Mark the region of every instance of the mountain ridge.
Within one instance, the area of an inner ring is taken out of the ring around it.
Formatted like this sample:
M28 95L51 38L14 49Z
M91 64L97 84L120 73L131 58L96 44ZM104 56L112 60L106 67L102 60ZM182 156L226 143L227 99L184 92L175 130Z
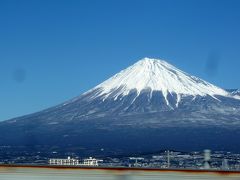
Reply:
M164 79L187 80L178 82L179 84L189 86L175 91L168 90L177 87L175 83L167 83L168 86L162 86L157 83L161 80L162 76L152 78L151 62L149 66L149 59L145 59L124 70L92 89L75 98L58 105L36 113L21 117L14 118L0 123L0 145L4 145L33 147L39 145L46 147L58 146L61 148L73 148L81 146L85 152L103 153L97 149L107 149L112 152L127 152L129 148L133 151L153 150L161 148L168 149L166 148L186 150L200 150L205 147L229 150L233 149L237 151L240 147L240 143L233 141L235 136L240 136L240 102L238 95L234 95L226 91L198 78L188 74L163 61L154 61L156 64L161 63L154 69L155 74L165 74ZM188 94L179 94L185 90ZM151 88L146 88L146 81ZM171 67L170 71L165 66ZM206 92L209 87L210 93ZM145 69L151 67L149 71ZM133 89L128 87L138 87ZM176 76L180 74L179 78Z

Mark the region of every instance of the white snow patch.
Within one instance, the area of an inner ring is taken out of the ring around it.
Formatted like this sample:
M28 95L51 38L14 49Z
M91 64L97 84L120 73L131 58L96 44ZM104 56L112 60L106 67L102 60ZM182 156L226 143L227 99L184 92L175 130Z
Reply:
M119 89L119 90L113 97L115 101L120 95L125 96L129 94L133 90L137 90L137 95L132 102L133 103L139 95L142 90L150 88L151 91L150 98L152 98L152 91L161 91L166 101L167 105L169 104L167 97L168 93L173 94L174 92L177 96L177 101L176 105L177 107L182 97L190 95L196 97L197 95L202 96L209 95L218 100L215 96L217 95L224 96L235 98L224 90L214 85L194 76L189 75L163 60L156 59L144 58L131 66L123 70L94 88L89 91L92 91L98 89L102 90L92 98L103 96L103 101L112 94L114 90Z

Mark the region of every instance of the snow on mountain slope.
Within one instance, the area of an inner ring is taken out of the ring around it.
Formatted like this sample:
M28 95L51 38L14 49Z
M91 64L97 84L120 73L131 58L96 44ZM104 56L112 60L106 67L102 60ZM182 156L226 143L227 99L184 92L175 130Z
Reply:
M200 79L190 75L182 71L162 60L151 59L145 58L126 69L89 91L79 96L59 105L46 109L42 111L21 117L14 118L0 123L0 146L8 146L12 148L19 146L23 152L24 144L27 148L34 149L38 146L43 146L47 152L53 147L59 147L60 151L64 148L76 149L77 152L81 146L81 152L98 153L120 153L129 154L131 148L133 152L143 152L156 151L153 149L181 149L185 151L191 151L208 147L219 150L235 150L240 151L240 141L236 141L236 137L240 137L240 101L230 90L226 91ZM103 148L107 151L98 151ZM12 149L8 149L13 153Z
M235 96L239 96L240 98L240 89L238 89L231 92L231 94Z
M125 96L129 94L132 90L136 90L138 95L140 94L140 92L146 89L150 89L150 92L157 91L161 91L168 105L167 95L173 93L177 95L177 104L181 99L181 97L189 95L194 96L204 96L209 95L217 100L216 95L225 96L230 96L230 93L203 80L196 77L190 75L182 71L170 64L163 60L156 59L144 58L133 65L124 70L105 81L89 91L92 91L97 89L101 89L100 91L94 98L102 96L104 100L115 91L113 96L116 100L120 95Z

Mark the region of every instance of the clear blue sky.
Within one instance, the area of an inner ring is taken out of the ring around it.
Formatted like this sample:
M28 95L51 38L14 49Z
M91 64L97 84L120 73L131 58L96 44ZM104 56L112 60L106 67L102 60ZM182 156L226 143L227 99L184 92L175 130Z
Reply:
M159 0L84 0L28 0L0 0L0 120L3 120L37 111L60 103L78 95L91 88L126 67L134 63L139 59L146 57L163 58L184 71L199 77L223 88L240 88L240 1L236 0L167 0L163 1Z

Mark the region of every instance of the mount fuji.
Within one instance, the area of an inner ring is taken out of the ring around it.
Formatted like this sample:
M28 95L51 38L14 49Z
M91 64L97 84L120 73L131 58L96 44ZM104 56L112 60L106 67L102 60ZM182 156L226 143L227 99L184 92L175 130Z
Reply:
M227 150L240 152L240 141L236 140L240 137L240 98L239 91L227 91L201 79L184 72L163 60L144 58L100 84L79 96L54 107L32 114L4 121L0 123L0 145L4 146L34 148L47 147L46 149L51 150L54 148L67 150L74 149L84 154L115 154L139 152L152 151L163 149L172 149L188 151L197 150L201 150L207 148L218 150Z

